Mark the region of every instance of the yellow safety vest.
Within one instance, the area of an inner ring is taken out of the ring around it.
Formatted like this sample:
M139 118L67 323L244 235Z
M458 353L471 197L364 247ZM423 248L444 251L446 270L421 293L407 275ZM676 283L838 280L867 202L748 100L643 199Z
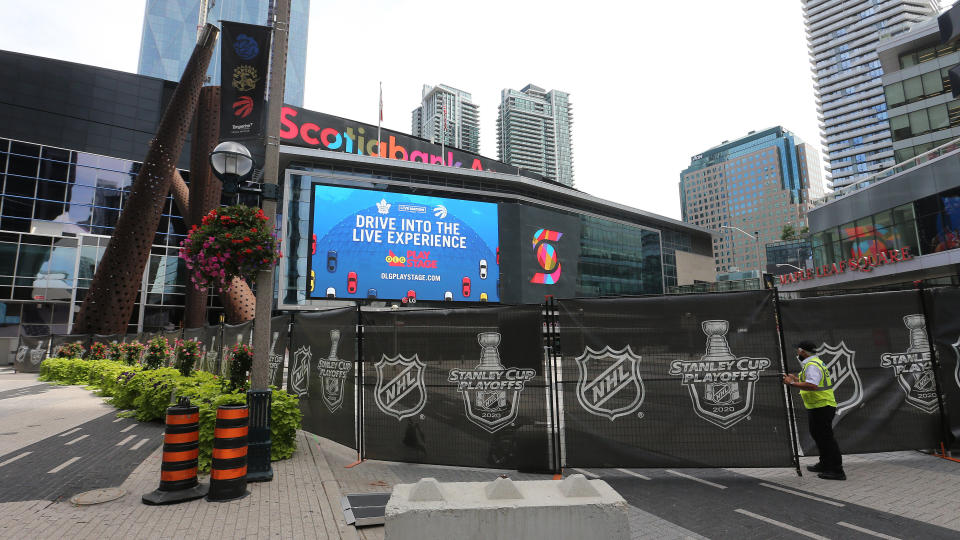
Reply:
M814 391L800 390L799 392L804 404L805 408L812 409L828 406L837 406L831 381L828 370L820 358L816 356L811 356L806 359L801 368L801 374L805 374L807 368L811 363L819 368L822 376L819 385L820 389ZM805 382L801 376L801 382Z

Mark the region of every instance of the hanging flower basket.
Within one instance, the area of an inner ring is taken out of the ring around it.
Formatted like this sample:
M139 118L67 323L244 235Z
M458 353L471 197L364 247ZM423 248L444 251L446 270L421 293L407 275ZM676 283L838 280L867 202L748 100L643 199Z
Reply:
M267 228L268 219L262 210L242 205L213 209L203 218L200 225L192 227L186 239L181 242L180 257L185 260L191 282L195 288L200 289L211 286L223 291L228 289L232 279L237 277L252 283L258 271L271 269L281 257L277 239Z

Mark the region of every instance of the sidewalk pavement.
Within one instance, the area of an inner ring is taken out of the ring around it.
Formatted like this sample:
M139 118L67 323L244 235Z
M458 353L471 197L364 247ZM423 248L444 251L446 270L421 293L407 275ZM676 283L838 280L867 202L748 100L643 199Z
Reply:
M442 481L490 481L505 471L398 463L369 460L352 467L358 456L353 450L306 432L297 432L297 451L291 459L273 463L274 481L247 485L251 495L239 500L212 504L203 499L169 506L148 506L141 503L140 496L156 489L159 482L162 448L157 448L119 485L128 493L117 500L92 506L74 506L66 500L35 500L0 503L0 539L66 538L87 539L185 538L224 539L262 538L383 539L383 527L353 528L345 523L339 499L346 493L389 492L396 483L410 483L428 475ZM960 500L956 499L960 482L960 464L913 452L844 456L849 482L825 482L808 473L799 479L792 469L688 469L692 487L712 480L729 484L731 493L737 490L737 478L802 492L798 501L809 501L809 494L864 507L960 532ZM56 431L26 432L26 439L4 442L11 453L68 426L71 414L75 414L74 425L106 413L102 399L79 387L57 387L49 391L48 402L61 403L54 398L61 395L74 410L57 409ZM700 535L673 522L680 517L660 510L656 516L642 498L630 501L630 520L634 538L704 538ZM10 375L8 370L0 369L0 403L24 402L45 395L35 376ZM663 470L589 469L584 473L617 482L665 475ZM547 479L553 476L507 472L515 480ZM704 519L712 520L710 499L717 497L711 492L703 497ZM8 416L0 419L0 427L11 425L39 428ZM0 490L17 489L4 483L0 464ZM653 490L655 482L637 481ZM803 458L804 464L812 463L816 458ZM689 488L683 497L695 496Z

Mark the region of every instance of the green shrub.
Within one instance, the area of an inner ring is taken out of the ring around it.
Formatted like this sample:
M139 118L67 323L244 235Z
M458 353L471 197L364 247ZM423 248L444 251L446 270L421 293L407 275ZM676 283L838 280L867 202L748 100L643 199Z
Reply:
M118 342L112 342L108 347L108 359L117 362L122 362L123 360L125 347L124 343Z
M41 364L41 379L64 384L87 384L111 398L110 404L122 409L133 409L129 414L141 421L159 420L164 418L173 397L188 397L200 412L200 441L199 464L200 470L206 472L210 469L214 428L217 407L221 405L241 405L246 403L245 390L229 391L229 387L215 375L198 370L185 378L177 369L169 368L148 369L108 360L87 361L74 358L50 358ZM301 416L297 398L281 390L273 389L271 415L271 460L282 460L291 457L296 448L296 431L300 428Z

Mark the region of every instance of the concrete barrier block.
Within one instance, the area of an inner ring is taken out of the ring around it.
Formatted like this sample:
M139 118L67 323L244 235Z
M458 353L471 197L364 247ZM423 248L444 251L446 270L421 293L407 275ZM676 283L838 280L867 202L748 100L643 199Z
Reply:
M492 500L503 499L522 499L523 495L519 491L510 478L498 477L494 481L489 483L484 486L484 490L488 499Z
M503 478L488 482L441 483L436 486L443 496L443 500L421 501L410 499L419 484L400 484L395 486L386 508L385 537L389 540L421 540L427 538L447 538L489 540L493 538L522 538L526 540L554 540L596 538L627 540L630 536L626 501L603 480L588 480L580 474L580 478L568 482L547 480L516 482ZM513 490L520 497L497 498Z
M564 496L569 497L596 497L601 495L590 483L583 474L575 474L566 478L559 483L559 487Z
M409 498L412 501L444 501L439 482L434 478L423 478L415 484L411 490Z

